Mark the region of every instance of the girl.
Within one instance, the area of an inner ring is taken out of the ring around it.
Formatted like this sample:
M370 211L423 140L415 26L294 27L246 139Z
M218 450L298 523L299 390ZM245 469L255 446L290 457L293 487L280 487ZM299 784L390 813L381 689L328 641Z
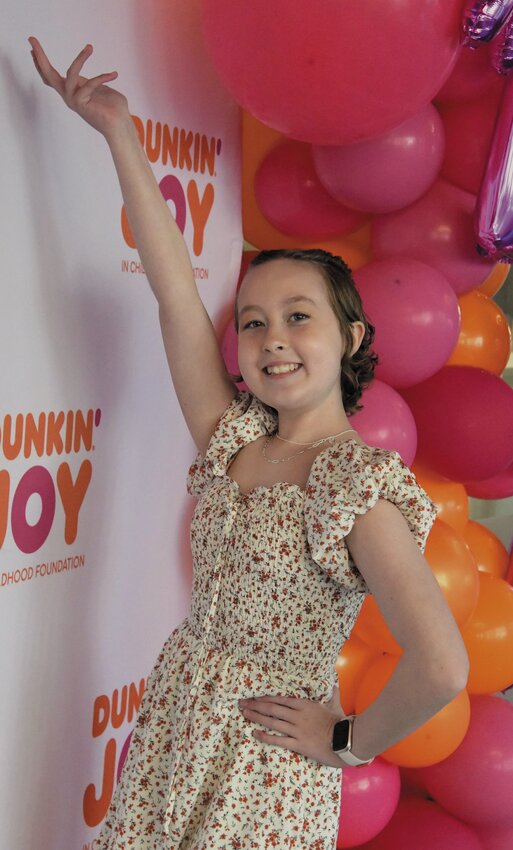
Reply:
M158 303L164 344L178 400L199 453L188 474L188 492L199 498L191 525L194 572L191 613L169 636L149 677L124 768L96 846L102 850L168 850L263 849L332 850L337 836L342 766L366 763L429 719L465 687L469 664L460 634L422 552L437 511L397 452L366 445L349 423L364 387L372 378L376 357L369 349L375 331L366 318L349 271L341 259L322 251L268 251L257 256L245 277L236 304L240 371L251 392L237 392L222 360L213 327L198 295L186 246L153 177L122 95L105 84L115 79L115 72L88 79L79 74L93 47L87 45L62 78L50 64L37 39L31 38L32 55L43 81L59 93L69 107L105 136L114 160L129 220L147 276ZM345 718L340 705L335 662L367 592L372 593L403 652L392 678L371 705L357 717Z

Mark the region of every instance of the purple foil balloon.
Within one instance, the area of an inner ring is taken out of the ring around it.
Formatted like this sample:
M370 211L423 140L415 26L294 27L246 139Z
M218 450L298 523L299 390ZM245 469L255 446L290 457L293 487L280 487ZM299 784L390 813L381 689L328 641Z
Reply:
M478 242L477 249L481 255L497 260L513 263L513 77L507 81L496 124L487 166L476 205L476 217Z
M510 75L513 71L513 16L504 28L500 35L494 43L492 55L492 67L499 73L505 75Z
M463 45L476 48L481 44L491 41L498 33L513 10L513 0L473 0L466 5L463 20Z

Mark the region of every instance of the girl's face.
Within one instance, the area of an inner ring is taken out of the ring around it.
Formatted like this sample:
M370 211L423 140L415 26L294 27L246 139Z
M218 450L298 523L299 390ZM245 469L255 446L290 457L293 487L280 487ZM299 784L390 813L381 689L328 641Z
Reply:
M265 403L275 408L313 409L328 402L343 409L340 381L341 360L344 352L344 345L337 317L333 310L322 273L311 264L284 258L280 258L250 269L246 275L238 294L238 315L239 325L238 354L240 371L250 390ZM267 367L279 367L278 372Z

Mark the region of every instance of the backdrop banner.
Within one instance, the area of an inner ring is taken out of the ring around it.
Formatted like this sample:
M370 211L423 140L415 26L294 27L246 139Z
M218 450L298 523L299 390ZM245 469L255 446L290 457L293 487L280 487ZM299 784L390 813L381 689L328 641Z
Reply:
M1 215L3 284L0 317L1 400L0 413L0 678L2 682L0 770L0 850L90 850L105 816L147 677L166 638L188 613L191 579L188 527L194 503L185 490L186 472L196 453L175 396L161 338L157 306L122 215L122 199L107 143L43 85L32 64L27 36L36 35L61 74L86 42L95 47L84 74L119 71L115 86L125 93L157 181L187 241L199 291L219 333L230 309L241 260L239 109L219 81L202 47L197 0L52 1L41 5L21 0L11 5L3 23L0 110L3 118Z

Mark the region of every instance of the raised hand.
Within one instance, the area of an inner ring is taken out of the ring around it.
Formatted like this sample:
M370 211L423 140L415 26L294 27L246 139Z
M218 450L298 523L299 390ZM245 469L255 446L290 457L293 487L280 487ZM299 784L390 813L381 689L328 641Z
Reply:
M44 83L59 93L69 108L76 112L90 125L107 137L122 122L129 118L128 104L124 95L105 84L117 78L117 72L105 73L89 79L79 74L93 50L92 45L88 45L79 53L70 66L65 77L61 76L49 61L39 41L34 37L30 37L31 53L35 66Z

